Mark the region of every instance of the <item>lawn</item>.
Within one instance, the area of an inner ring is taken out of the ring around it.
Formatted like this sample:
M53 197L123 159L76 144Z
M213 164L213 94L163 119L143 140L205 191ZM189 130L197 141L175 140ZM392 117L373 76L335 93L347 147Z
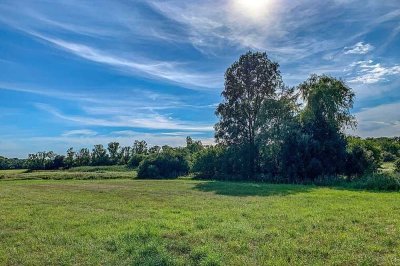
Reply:
M309 186L219 182L184 180L150 180L114 179L107 180L0 180L0 265L68 265L72 264L87 265L249 265L337 264L346 265L362 264L369 265L400 265L400 193L383 193L332 189Z

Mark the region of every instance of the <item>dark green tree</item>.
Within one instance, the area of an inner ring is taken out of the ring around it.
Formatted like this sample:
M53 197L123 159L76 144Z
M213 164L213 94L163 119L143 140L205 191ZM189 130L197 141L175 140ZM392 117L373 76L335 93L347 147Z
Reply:
M299 85L299 90L303 99L305 106L301 113L301 120L303 133L309 136L310 140L308 149L311 157L309 162L305 161L310 178L323 175L336 175L343 171L346 158L346 142L344 133L344 129L356 126L356 122L350 111L353 105L354 99L354 91L341 80L325 75L318 76L313 74L308 80Z
M267 100L276 98L276 93L283 89L282 81L278 63L272 61L267 57L266 53L254 52L248 52L240 57L238 61L232 64L227 70L225 74L225 87L222 93L223 101L217 108L216 114L219 118L219 122L215 126L216 131L215 136L218 143L224 144L229 146L233 145L241 147L246 155L246 161L243 166L243 173L249 177L253 176L256 170L256 162L258 155L258 148L256 144L256 140L260 130L258 121L260 109Z
M92 164L97 166L102 165L107 165L109 162L109 157L107 153L107 150L100 144L96 145L94 145L94 147L92 151L91 160L92 158Z
M77 153L76 153L75 157L75 161L76 165L82 166L86 166L90 165L91 158L89 149L85 148L83 148Z
M135 140L132 151L133 154L147 154L147 142L143 140L141 141Z
M66 168L70 168L74 166L74 161L75 153L72 147L67 150L67 153L64 159L64 164Z
M119 152L120 144L117 142L110 142L108 145L108 151L110 159L110 163L114 165L115 164L117 164L120 158L119 157Z

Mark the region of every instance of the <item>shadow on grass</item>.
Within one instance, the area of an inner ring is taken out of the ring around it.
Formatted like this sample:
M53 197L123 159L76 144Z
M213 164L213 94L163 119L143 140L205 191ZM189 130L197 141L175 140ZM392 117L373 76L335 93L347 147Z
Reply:
M194 189L205 192L213 192L218 195L239 196L243 197L246 196L283 196L290 195L298 193L302 193L311 192L314 188L314 186L298 185L276 184L267 184L240 182L214 181L209 181L196 184Z

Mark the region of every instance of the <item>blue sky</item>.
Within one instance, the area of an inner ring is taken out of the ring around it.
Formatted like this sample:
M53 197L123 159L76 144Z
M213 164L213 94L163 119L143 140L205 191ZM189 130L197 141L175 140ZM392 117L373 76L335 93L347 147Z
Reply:
M213 142L214 111L223 87L224 70L242 54L249 50L266 51L271 59L279 62L284 82L291 86L297 85L312 73L327 73L344 79L356 92L355 113L359 124L358 129L351 133L363 136L392 136L400 134L400 0L373 1L369 0L285 0L157 1L153 0L95 1L51 1L39 0L25 1L1 0L0 8L0 155L26 157L28 153L44 150L53 150L63 154L68 147L86 147L115 140L124 145L131 145L134 139L145 139L151 145L159 144L182 145L188 135L207 143Z

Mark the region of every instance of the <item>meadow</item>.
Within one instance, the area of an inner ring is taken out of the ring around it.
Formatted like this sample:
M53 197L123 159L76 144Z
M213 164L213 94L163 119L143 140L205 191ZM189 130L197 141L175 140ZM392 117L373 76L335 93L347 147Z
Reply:
M127 178L128 173L132 178L132 171L116 171L75 169L70 171L47 172L46 175L55 174L56 178L74 172L80 175L103 174L120 179L96 180L19 180L15 178L0 179L0 265L225 265L320 265L324 264L347 265L400 265L400 193L378 192L299 185L276 185L246 182L197 181L189 179L163 180L142 180ZM20 171L17 175L44 175L40 172L24 173Z

